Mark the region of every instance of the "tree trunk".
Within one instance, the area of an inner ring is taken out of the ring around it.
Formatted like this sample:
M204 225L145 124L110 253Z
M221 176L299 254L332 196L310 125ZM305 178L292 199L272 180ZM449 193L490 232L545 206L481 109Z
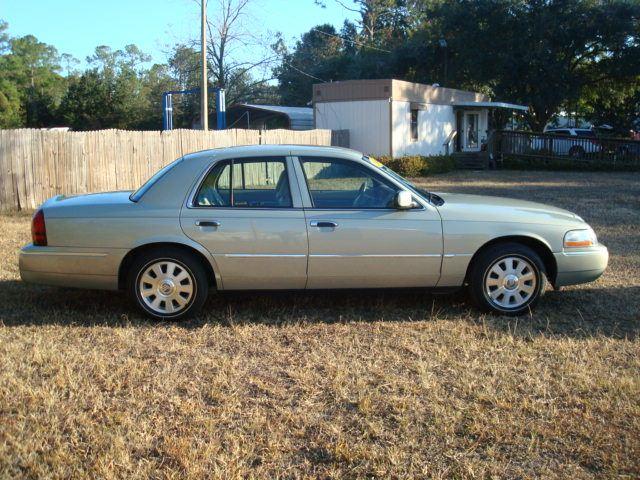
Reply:
M526 119L529 126L533 131L538 132L542 132L551 117L551 115L547 110L543 109L537 109L532 106L530 112L526 115Z

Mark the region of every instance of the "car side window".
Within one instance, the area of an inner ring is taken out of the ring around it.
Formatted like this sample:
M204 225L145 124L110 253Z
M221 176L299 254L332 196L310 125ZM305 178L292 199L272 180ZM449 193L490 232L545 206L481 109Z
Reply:
M300 157L308 188L314 208L327 209L382 209L393 208L396 193L399 189L372 170L349 160L313 157Z
M285 159L280 157L268 157L264 158L231 160L217 163L210 171L203 182L194 201L195 206L202 207L272 208L292 208L292 201L286 167Z
M594 131L590 130L575 130L577 136L582 137L592 138L596 138L596 135Z
M194 203L196 206L205 207L215 206L216 207L227 207L231 206L231 199L230 176L231 162L218 162L209 172L203 182L199 190Z

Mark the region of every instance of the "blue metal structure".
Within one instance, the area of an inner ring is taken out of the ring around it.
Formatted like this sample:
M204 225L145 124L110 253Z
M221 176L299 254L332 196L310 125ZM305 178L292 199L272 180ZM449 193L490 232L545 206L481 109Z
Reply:
M163 130L173 130L173 112L172 99L173 95L183 95L200 94L200 89L198 88L179 91L172 91L164 92L162 98L163 120ZM215 87L217 88L209 88L209 92L215 92L216 96L216 130L222 130L226 129L226 118L225 95L224 89Z

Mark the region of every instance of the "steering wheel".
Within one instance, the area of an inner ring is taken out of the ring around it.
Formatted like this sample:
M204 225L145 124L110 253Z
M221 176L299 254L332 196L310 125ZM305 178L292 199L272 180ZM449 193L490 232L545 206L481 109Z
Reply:
M360 204L366 197L367 193L369 189L367 183L366 179L361 185L355 198L352 206L356 207L361 205Z

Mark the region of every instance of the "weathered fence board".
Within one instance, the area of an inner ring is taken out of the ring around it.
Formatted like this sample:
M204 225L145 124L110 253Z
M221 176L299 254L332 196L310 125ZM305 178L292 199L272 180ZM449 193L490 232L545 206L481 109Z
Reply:
M163 166L185 154L206 149L241 145L276 144L330 145L340 137L339 144L344 147L344 133L338 136L330 130L293 131L289 130L232 130L203 132L194 130L175 130L166 132L109 130L85 132L72 132L32 129L0 130L0 210L33 209L50 197L63 193L68 194L135 189Z

